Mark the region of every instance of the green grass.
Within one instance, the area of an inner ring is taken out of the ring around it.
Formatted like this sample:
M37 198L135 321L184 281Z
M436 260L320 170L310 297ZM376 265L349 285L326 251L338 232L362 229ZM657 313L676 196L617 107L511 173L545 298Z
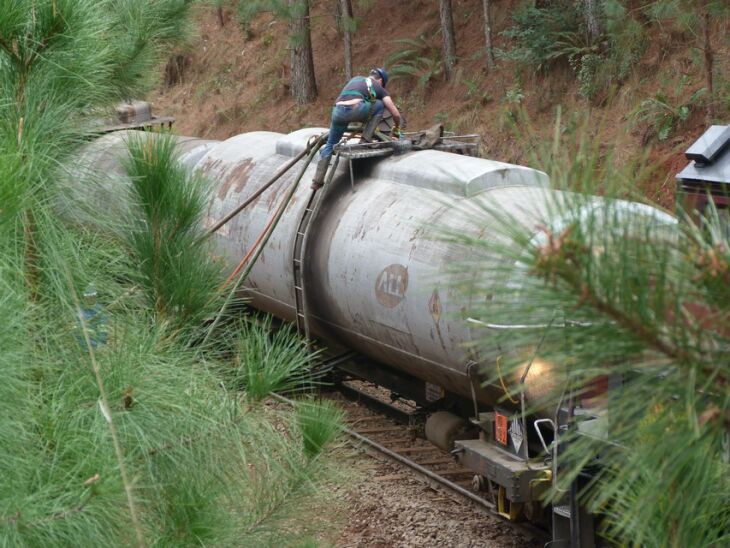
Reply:
M327 445L334 440L342 427L342 420L344 416L344 412L332 402L324 400L320 401L309 401L305 400L299 402L296 407L296 419L302 438L305 456L312 458L320 454Z
M333 479L333 465L325 455L313 466L298 438L288 435L296 429L294 416L270 417L260 408L244 405L240 393L224 387L224 356L211 351L233 336L221 330L208 348L196 348L197 334L208 313L219 308L220 267L208 258L208 244L200 242L200 222L209 197L205 182L181 169L173 143L168 137L131 141L126 169L132 181L111 186L121 193L100 201L105 185L88 178L67 177L79 168L75 154L87 140L91 120L118 100L140 95L153 84L158 63L185 34L190 0L126 0L0 0L0 315L0 544L4 547L47 546L245 546L295 545L329 523L316 515L324 493L322 483ZM107 324L108 342L88 348L77 297L90 282L96 285ZM302 355L300 346L282 346L278 356L298 363ZM283 433L273 426L274 420L291 425Z
M315 467L302 443L288 435L299 428L296 415L268 416L262 410L242 405L238 392L222 389L220 372L230 365L208 357L204 362L169 323L155 321L156 314L141 291L132 291L128 281L118 279L113 265L123 260L127 247L94 232L62 229L53 216L37 216L38 227L43 234L42 263L55 268L43 269L42 292L34 305L28 302L22 277L15 275L17 266L0 256L0 309L8 319L0 329L3 352L0 356L4 382L0 386L0 442L0 536L6 546L49 545L99 546L137 544L108 422L100 407L100 386L93 375L89 352L75 334L77 325L70 284L79 290L91 279L99 286L99 299L108 315L109 341L94 352L120 445L145 543L163 545L229 545L240 543L265 546L273 542L291 543L327 524L311 513L323 500L322 483L332 481L332 464L326 457ZM267 356L294 363L305 355L301 341L279 335ZM272 425L281 422L291 425L283 432ZM260 327L258 343L269 334ZM245 336L237 335L243 347Z
M265 317L259 321L251 319L240 324L239 332L235 352L231 383L234 388L245 392L247 398L252 401L260 401L272 392L285 392L298 391L310 388L318 381L312 373L312 368L316 363L317 355L310 352L305 341L296 335L290 325L273 330L271 317Z

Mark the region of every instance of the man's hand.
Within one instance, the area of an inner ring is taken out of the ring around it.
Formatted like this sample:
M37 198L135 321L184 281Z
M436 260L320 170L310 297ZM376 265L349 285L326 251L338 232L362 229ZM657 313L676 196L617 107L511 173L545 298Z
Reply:
M383 98L383 103L385 107L391 114L396 124L399 125L401 120L400 114L397 108L389 95Z

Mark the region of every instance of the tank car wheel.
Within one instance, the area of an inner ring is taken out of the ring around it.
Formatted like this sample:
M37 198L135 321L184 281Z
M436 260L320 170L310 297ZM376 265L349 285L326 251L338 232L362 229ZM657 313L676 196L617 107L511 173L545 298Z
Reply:
M471 482L471 486L474 490L479 492L487 490L487 483L485 477L481 475L474 475Z

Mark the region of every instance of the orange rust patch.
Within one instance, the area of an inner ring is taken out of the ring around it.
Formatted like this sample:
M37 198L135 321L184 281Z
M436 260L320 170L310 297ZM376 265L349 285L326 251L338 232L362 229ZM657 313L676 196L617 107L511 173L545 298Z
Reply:
M245 185L254 165L253 161L250 159L244 159L235 166L226 177L218 192L218 198L224 200L228 194L235 182L235 192L240 193Z

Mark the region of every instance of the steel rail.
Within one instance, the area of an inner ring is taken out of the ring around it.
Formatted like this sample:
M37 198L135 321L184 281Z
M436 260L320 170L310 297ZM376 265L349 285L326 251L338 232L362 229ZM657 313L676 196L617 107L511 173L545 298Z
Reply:
M342 431L354 438L370 446L389 457L413 469L423 475L435 481L484 507L494 514L496 512L495 505L491 502L465 489L459 485L437 474L402 455L393 451L382 445L350 429L343 427Z
M536 540L543 541L547 534L539 528L522 523L516 523L507 519L498 512L494 503L477 495L457 484L420 465L407 457L393 451L371 439L356 432L342 425L339 430L356 440L371 447L377 451L401 464L405 465L420 474L439 484L443 487L458 494L482 507L490 514ZM294 407L297 403L276 393L269 394L275 399Z

